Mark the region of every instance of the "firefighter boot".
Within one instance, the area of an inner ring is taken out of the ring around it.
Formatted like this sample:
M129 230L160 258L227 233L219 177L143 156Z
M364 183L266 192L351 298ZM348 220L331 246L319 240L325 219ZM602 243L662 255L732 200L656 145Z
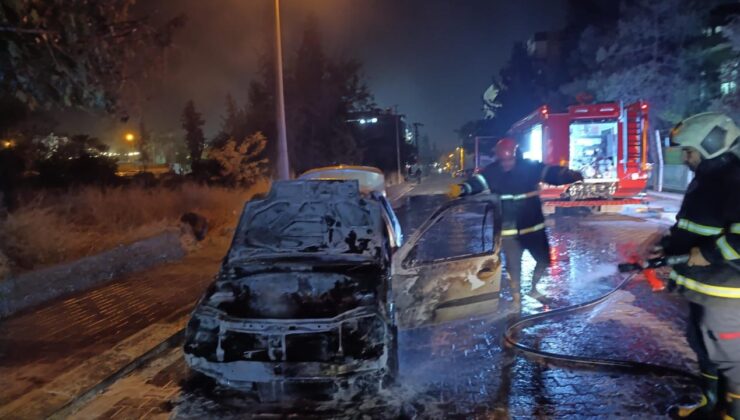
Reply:
M509 273L505 273L507 278L512 299L513 307L517 309L521 308L521 299L520 286L519 281L513 279Z
M532 286L532 287L528 295L534 299L540 301L544 301L545 297L542 293L537 290L536 286Z
M521 305L521 296L520 292L512 292L512 302L515 307L520 307Z
M547 263L537 262L532 276L531 289L528 295L534 299L543 302L547 301L544 295L537 289L537 285L546 272L547 267Z
M671 406L669 409L669 414L672 418L681 419L708 419L717 418L716 410L718 399L718 377L702 373L701 378L702 395L700 401L694 404L678 405Z

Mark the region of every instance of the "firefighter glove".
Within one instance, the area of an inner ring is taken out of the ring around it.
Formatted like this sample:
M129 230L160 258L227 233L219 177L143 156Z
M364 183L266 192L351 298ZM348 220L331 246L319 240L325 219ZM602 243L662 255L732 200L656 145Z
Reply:
M461 184L451 184L446 195L450 198L457 198L463 195L463 189Z

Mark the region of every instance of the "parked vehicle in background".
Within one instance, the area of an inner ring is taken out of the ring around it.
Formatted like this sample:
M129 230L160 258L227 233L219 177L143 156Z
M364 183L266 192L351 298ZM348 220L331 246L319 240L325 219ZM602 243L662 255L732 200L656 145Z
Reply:
M513 125L508 134L517 139L525 158L553 165L562 165L581 172L585 178L582 182L561 186L544 185L540 194L544 200L604 200L633 198L645 190L651 167L647 159L648 137L648 104L644 100L627 105L617 102L569 106L564 113L551 112L545 105Z
M647 160L648 138L648 104L643 100L624 106L618 102L569 106L566 112L553 112L544 105L515 123L508 132L508 136L516 139L525 158L553 165L561 165L580 172L584 175L584 181L562 186L541 185L541 197L546 207L583 205L594 206L613 206L639 203L638 195L645 190L652 166ZM476 137L466 147L473 150L476 171L493 160L492 146L498 139L494 137Z

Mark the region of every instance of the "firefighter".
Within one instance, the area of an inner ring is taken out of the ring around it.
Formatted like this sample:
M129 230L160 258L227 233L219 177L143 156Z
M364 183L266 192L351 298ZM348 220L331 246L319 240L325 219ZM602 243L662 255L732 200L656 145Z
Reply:
M687 263L675 266L670 275L669 289L674 289L689 301L689 317L687 336L690 345L697 355L701 375L702 399L695 404L671 406L670 414L679 418L710 418L717 415L726 401L727 418L740 420L740 270L740 164L740 131L730 117L716 113L702 113L686 119L677 125L672 134L673 141L681 147L683 162L696 174L687 189L675 224L666 235L659 239L654 252L664 255L691 255ZM725 395L719 389L726 386Z
M466 183L452 186L449 195L455 197L480 193L487 190L500 196L502 207L502 251L504 255L513 300L516 305L520 305L521 260L524 250L528 251L536 262L532 277L530 296L538 300L544 298L536 286L550 264L550 249L539 196L539 183L544 182L554 185L561 185L583 180L581 173L559 166L551 166L522 158L515 140L503 137L494 147L496 161L484 168L480 174L475 174Z

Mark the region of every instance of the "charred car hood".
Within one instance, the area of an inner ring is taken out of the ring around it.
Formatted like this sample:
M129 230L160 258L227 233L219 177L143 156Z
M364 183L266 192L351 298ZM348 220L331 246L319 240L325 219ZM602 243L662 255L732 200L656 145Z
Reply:
M383 229L380 203L361 197L357 181L276 181L266 199L247 202L241 217L224 265L235 265L240 263L277 261L292 258L308 258L315 260L373 261L379 264L383 263Z

